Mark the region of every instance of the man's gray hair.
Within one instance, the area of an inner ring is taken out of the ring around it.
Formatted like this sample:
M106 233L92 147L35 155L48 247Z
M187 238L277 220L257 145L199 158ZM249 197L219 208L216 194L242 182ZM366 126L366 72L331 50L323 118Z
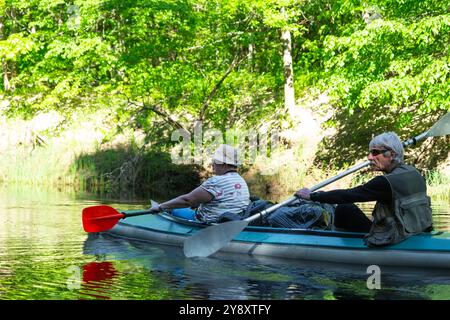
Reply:
M403 145L400 139L396 133L392 132L385 132L373 138L369 144L369 149L376 148L384 148L389 149L395 152L395 156L393 161L400 164L404 162L404 150Z

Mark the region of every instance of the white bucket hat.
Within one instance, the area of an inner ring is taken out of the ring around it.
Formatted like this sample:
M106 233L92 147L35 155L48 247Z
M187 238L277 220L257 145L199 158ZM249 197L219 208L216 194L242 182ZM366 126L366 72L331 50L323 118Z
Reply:
M229 145L223 144L217 148L212 157L213 162L214 160L223 163L235 166L239 166L239 156L238 149L235 148Z

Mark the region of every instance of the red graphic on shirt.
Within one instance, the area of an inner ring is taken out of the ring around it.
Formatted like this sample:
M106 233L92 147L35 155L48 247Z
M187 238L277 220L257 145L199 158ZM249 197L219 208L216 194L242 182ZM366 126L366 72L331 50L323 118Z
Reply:
M235 184L234 188L237 189L241 189L241 185L238 183L236 184Z

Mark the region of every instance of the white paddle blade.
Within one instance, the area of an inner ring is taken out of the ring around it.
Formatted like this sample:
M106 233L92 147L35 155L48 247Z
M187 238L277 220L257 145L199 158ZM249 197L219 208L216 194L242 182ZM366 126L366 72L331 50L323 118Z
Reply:
M430 129L427 133L427 136L430 137L442 136L449 135L450 133L450 112L449 112L436 123Z
M250 223L242 219L237 221L232 221L208 227L205 228L197 232L185 240L184 245L184 255L189 258L194 257L207 257L223 248Z
M157 206L159 203L151 199L150 202L152 207L153 206Z

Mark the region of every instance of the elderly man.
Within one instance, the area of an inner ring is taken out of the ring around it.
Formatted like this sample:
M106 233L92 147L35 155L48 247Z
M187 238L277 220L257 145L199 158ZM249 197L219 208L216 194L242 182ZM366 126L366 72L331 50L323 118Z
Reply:
M387 132L377 136L370 141L368 159L371 163L372 170L385 173L376 177L364 184L350 189L311 193L309 189L305 188L296 192L295 196L320 202L339 204L335 212L335 227L347 231L368 233L365 237L365 243L369 246L383 246L398 243L413 234L432 230L432 214L430 204L430 199L426 194L426 183L421 174L414 167L403 164L403 155L404 151L402 143L397 135L392 132ZM373 221L369 219L353 202L367 202L369 201L377 201L372 213Z
M156 212L168 209L172 209L172 215L192 220L197 220L209 223L217 222L221 215L227 212L237 214L239 214L246 209L250 202L250 196L248 187L244 179L237 173L238 161L238 150L228 145L223 144L218 147L212 157L212 163L214 176L208 179L190 193L179 196L173 199L154 206L150 209ZM194 211L190 208L198 208Z

